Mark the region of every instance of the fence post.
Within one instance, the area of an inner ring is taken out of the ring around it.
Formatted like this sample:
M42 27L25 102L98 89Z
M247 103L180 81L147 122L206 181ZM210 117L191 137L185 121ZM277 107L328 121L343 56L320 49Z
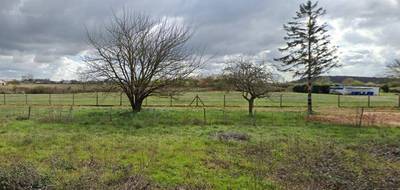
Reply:
M48 102L49 100L49 105L53 104L52 103L51 98L51 94L49 92L49 97Z
M122 106L122 91L120 94L119 105Z
M72 93L72 105L75 105L75 93Z
M28 94L25 94L25 104L28 105Z
M198 93L196 96L196 107L198 107Z
M145 106L148 106L148 97L146 97L145 100Z
M227 107L226 106L226 95L224 93L223 100L223 108Z
M204 125L208 124L207 123L206 116L206 108L203 108L203 113Z
M361 127L362 125L363 118L364 112L364 107L362 107L361 110L361 112L359 120L359 125L357 126Z
M111 123L112 119L112 107L110 107L109 114L109 120Z
M280 106L282 109L283 99L283 94L280 94Z
M96 92L96 106L100 105L99 104L98 99L98 92Z
M342 95L338 94L338 106L340 109L341 105L341 101L340 96Z
M28 114L27 119L29 120L31 116L31 106L29 106L28 109Z
M225 126L227 124L227 120L226 113L225 109L222 110L223 114L223 119Z
M370 95L368 95L368 108L370 108Z
M6 105L6 94L4 92L3 97L3 104ZM399 95L399 97L400 97L400 96ZM400 100L400 99L399 98L399 100Z
M172 107L172 103L173 99L172 100L172 95L170 95L170 107Z

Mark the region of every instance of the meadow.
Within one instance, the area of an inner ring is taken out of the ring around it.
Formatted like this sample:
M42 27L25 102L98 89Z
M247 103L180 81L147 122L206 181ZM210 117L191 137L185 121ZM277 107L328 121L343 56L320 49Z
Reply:
M177 97L150 97L146 102L143 112L131 113L124 97L121 106L119 93L101 93L75 94L74 106L72 106L72 94L52 94L50 104L48 100L49 95L19 95L6 95L7 105L0 105L0 189L345 189L349 188L356 189L395 189L400 187L400 129L396 127L374 126L355 127L351 124L329 123L311 119L305 115L305 94L283 93L283 106L280 106L280 94L275 94L270 98L258 100L255 116L247 116L246 103L236 92L190 92ZM341 113L347 115L359 106L367 106L366 101L367 97L341 97L342 108L337 108L337 95L313 95L317 113ZM384 95L371 98L371 104L398 114L397 97L393 95ZM206 106L188 106L197 94Z

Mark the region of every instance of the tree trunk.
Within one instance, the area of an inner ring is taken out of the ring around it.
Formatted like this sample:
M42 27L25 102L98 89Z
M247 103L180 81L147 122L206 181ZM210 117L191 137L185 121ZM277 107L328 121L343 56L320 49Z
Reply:
M140 98L137 98L134 103L133 113L134 112L140 112L142 108L142 104L144 99Z
M309 115L313 114L312 105L312 83L310 78L308 78L307 85L308 91L307 106L307 111L308 115Z
M254 98L250 98L249 100L248 98L248 105L249 103L248 109L249 115L252 116L253 115L254 101L255 99Z
M128 95L129 102L131 106L132 111L134 112L135 108L135 100L134 96L130 96Z
M128 95L129 103L130 101L131 108L133 112L140 112L142 107L142 105L144 98L138 98L133 95L131 96Z
M307 111L308 115L312 115L313 114L312 105L312 65L313 67L312 59L312 55L311 48L312 44L311 42L312 30L310 26L311 26L312 19L311 18L311 13L309 18L308 25L308 57L307 80L308 93L307 104Z

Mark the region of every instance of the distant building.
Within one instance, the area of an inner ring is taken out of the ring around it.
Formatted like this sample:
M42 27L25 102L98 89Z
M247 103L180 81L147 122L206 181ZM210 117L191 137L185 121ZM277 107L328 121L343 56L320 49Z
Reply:
M360 95L371 96L375 96L379 95L379 92L380 88L378 87L373 87L355 86L347 86L339 85L337 86L331 86L330 89L330 94L350 95Z
M7 84L7 82L2 80L0 80L0 86L6 86Z

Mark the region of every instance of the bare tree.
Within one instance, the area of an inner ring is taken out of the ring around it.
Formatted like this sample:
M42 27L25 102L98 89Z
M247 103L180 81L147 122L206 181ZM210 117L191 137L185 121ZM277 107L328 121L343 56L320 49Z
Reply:
M395 59L397 60L393 60L395 61L387 65L387 69L389 70L389 76L393 78L400 79L400 59Z
M244 99L248 100L248 109L249 115L253 115L254 102L256 98L261 98L268 97L270 92L276 89L276 77L268 69L264 63L254 63L250 58L238 57L240 58L233 59L227 62L227 66L224 70L224 76L228 83L229 84L234 87L234 90L241 92Z
M274 60L283 62L281 69L283 71L289 71L294 72L294 76L308 79L307 80L308 94L308 114L313 114L312 105L312 86L313 82L317 77L335 67L341 66L337 63L336 47L331 47L329 37L330 37L327 33L327 23L319 24L319 18L325 14L326 10L318 6L318 3L313 3L310 1L300 5L300 9L296 12L296 16L288 24L284 25L284 29L288 32L285 38L286 42L286 47L278 49L280 52L288 52L280 58Z
M126 10L120 15L114 14L111 22L98 32L88 32L88 36L89 42L94 51L84 59L88 65L88 69L86 73L92 77L109 81L115 83L126 95L134 112L140 112L142 107L143 100L157 91L160 91L179 80L187 77L197 69L202 64L202 56L197 56L192 48L188 47L187 43L190 39L192 35L191 29L181 23L168 19L156 19L144 14L136 14Z

